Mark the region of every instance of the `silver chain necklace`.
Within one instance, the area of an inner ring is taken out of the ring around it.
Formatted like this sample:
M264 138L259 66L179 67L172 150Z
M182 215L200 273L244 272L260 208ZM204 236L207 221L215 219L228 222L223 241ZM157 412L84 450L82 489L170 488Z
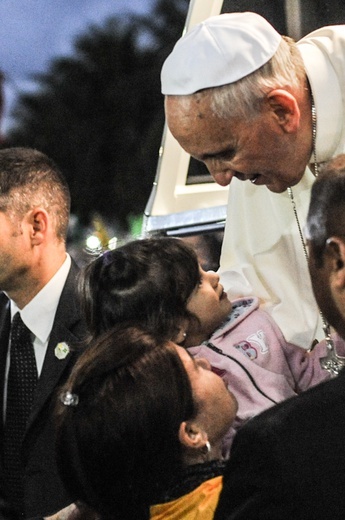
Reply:
M330 334L330 327L319 309L320 316L323 324L323 329L327 346L327 355L319 360L322 368L330 373L331 377L336 377L345 365L345 357L337 355L336 348ZM312 141L314 165L313 172L316 178L318 175L318 164L316 154L316 111L312 93L311 96L312 132ZM308 254L306 245L301 228L296 205L293 194L292 188L288 187L287 191L292 204L295 218L306 261L308 261Z

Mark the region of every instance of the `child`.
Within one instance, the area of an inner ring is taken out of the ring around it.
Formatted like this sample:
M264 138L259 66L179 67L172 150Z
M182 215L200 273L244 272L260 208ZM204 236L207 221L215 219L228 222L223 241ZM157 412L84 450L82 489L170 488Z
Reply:
M160 340L172 340L188 349L193 356L207 358L215 372L219 374L237 399L239 407L235 421L227 436L225 444L227 456L235 432L246 421L267 408L308 388L328 378L329 374L321 368L319 358L327 355L326 342L319 343L311 353L286 342L280 330L269 315L259 308L259 300L255 297L248 297L230 302L219 281L219 276L212 271L206 272L200 268L195 252L179 238L150 238L131 242L98 258L85 269L82 291L87 322L93 339L119 323L136 322L145 327Z

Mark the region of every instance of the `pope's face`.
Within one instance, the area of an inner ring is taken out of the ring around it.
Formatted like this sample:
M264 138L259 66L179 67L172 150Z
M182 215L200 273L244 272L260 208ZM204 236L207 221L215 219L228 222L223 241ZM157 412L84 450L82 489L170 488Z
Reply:
M231 120L220 118L212 113L208 95L203 96L191 96L187 103L181 102L178 96L167 97L165 106L167 121L170 131L185 151L198 160L204 162L216 182L222 186L228 185L234 177L242 181L249 181L256 185L266 185L270 191L279 193L298 183L302 177L306 166L310 158L309 143L306 147L302 139L298 139L298 132L287 133L279 123L277 113L272 110L269 104L265 105L260 115L250 121L238 118Z

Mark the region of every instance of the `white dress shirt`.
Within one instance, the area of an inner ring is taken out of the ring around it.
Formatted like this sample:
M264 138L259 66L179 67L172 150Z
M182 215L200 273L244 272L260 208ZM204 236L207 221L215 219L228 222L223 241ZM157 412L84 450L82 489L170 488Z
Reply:
M33 342L38 374L40 376L56 312L59 302L71 265L71 257L66 253L66 259L60 268L44 287L40 291L21 311L17 306L14 301L10 300L11 322L14 315L19 312L24 323L30 330L32 334ZM7 392L7 382L10 359L10 347L8 350L6 372L4 398L4 405L6 404Z

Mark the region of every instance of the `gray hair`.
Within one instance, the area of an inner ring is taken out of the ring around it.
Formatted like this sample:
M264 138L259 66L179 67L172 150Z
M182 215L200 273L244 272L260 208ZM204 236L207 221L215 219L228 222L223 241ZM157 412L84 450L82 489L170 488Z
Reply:
M302 58L295 43L291 38L283 37L281 42L274 56L265 64L256 71L234 83L210 89L211 101L211 108L218 117L223 118L245 117L250 119L254 118L259 113L261 104L268 91L277 88L284 88L289 87L293 89L297 89L305 86L306 76Z
M262 102L268 92L273 89L278 88L289 88L295 90L307 87L307 80L302 57L294 40L288 37L283 36L276 52L272 58L265 64L257 70L236 82L218 87L209 88L190 95L182 96L168 96L178 99L181 107L187 109L194 96L203 97L209 96L211 108L215 115L225 119L242 117L250 119L254 119L259 113Z

